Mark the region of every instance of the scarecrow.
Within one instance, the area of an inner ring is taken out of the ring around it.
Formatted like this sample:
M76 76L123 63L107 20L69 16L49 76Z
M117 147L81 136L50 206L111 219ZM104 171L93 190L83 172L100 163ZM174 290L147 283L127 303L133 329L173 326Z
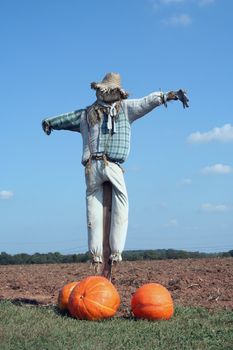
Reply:
M96 101L91 105L85 108L43 120L42 125L44 131L48 135L54 130L69 130L81 133L83 142L82 164L85 168L87 225L88 231L88 245L95 267L103 263L103 254L105 254L105 263L102 274L110 278L112 264L121 261L127 233L128 219L128 199L122 166L129 154L130 143L131 124L157 107L164 104L167 108L167 101L178 100L182 102L184 108L188 106L188 99L184 90L171 91L167 93L160 92L153 92L141 99L128 99L129 94L121 87L121 76L117 73L107 73L101 82L92 82L90 87L96 91ZM108 229L109 233L107 254L103 251L106 240L103 233ZM104 214L105 202L110 195L109 212ZM111 214L111 219L106 217Z

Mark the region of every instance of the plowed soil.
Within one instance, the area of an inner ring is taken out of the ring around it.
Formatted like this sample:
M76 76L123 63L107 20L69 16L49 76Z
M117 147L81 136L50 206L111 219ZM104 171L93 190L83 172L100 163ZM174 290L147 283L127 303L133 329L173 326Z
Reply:
M126 261L119 264L113 271L112 281L118 290L122 300L120 309L118 314L127 316L130 312L130 304L131 296L138 287L146 283L154 282L162 284L171 292L175 305L192 306L201 306L210 309L233 309L233 258L209 258L207 259L163 260L128 262ZM95 274L90 264L86 263L79 263L77 264L58 264L36 265L14 265L0 266L0 300L8 299L19 302L36 305L45 305L56 304L59 290L67 283L78 280Z

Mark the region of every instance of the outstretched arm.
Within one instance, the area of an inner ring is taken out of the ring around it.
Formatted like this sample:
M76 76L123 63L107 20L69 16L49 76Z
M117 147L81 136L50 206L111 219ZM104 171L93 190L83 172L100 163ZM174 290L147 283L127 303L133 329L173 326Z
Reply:
M80 110L76 110L76 111L64 114L50 118L44 119L42 122L42 127L45 133L48 135L50 134L52 130L67 130L80 132L80 125L82 113L86 113L84 109Z
M171 91L167 93L159 92L154 92L142 98L138 99L134 99L124 100L122 103L127 112L129 121L132 122L148 113L154 109L155 108L163 104L167 107L167 102L173 100L180 100L183 104L184 108L189 106L188 105L188 99L184 91L183 90L180 90L176 91Z

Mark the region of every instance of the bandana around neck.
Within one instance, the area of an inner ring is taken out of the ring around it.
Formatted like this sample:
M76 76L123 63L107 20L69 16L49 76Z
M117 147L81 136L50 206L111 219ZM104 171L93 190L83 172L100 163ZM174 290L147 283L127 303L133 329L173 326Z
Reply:
M105 103L104 101L97 99L97 101L89 107L87 109L87 121L89 126L93 126L102 121L103 115L104 114L106 114L108 118L107 125L109 132L116 133L114 125L119 113L120 106L120 102L115 102L111 104Z

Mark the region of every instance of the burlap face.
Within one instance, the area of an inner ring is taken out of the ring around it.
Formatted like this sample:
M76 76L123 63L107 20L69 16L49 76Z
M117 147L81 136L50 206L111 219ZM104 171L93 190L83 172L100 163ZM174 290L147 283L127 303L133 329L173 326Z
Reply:
M96 93L97 99L99 99L107 103L113 103L122 99L121 92L119 89L112 89L108 91L104 90L97 89Z

